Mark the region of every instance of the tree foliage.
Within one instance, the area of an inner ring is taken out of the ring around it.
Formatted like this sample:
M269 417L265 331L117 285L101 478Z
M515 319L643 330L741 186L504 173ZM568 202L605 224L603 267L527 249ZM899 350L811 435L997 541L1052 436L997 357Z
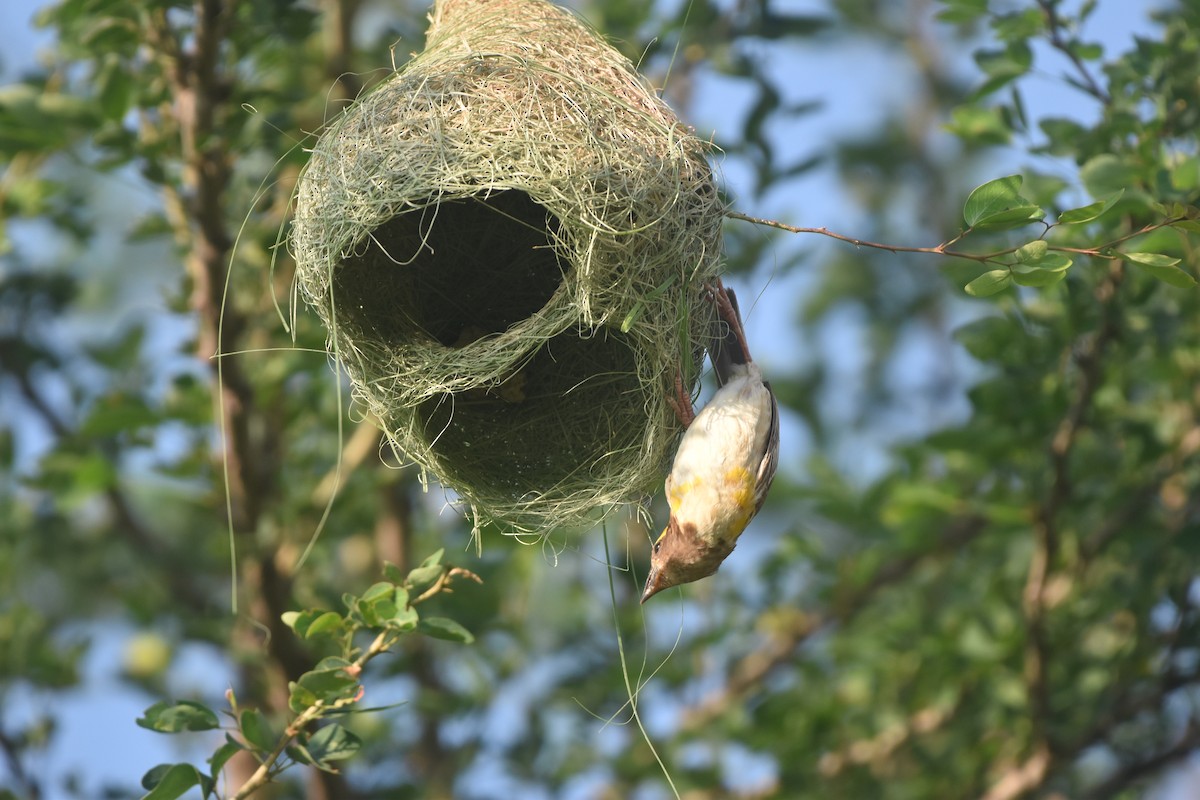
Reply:
M204 737L208 761L160 765L112 790L123 795L262 797L909 797L1138 796L1200 744L1196 699L1200 525L1200 299L1198 276L1200 4L1187 0L1158 13L1152 32L1109 52L1086 36L1098 3L838 0L827 15L796 16L768 4L602 2L583 9L687 111L718 80L753 98L736 127L717 132L730 172L747 176L734 207L763 214L821 168L837 177L869 225L802 228L823 263L794 256L796 242L730 220L730 269L762 282L768 269L806 278L789 334L811 348L765 359L794 437L769 503L721 574L643 611L635 601L647 534L638 523L527 548L488 529L481 557L469 550L469 529L385 449L370 421L351 423L314 319L290 309L291 262L280 242L307 136L420 43L423 8L385 9L370 2L60 0L38 13L57 45L43 67L0 89L0 402L3 406L0 559L0 747L8 767L0 798L99 794L83 777L39 773L38 753L54 741L54 713L30 721L5 713L22 693L61 699L85 685L88 644L119 620L143 632L128 652L123 677L147 692L142 728ZM907 97L873 132L814 145L798 157L782 143L818 111L771 72L772 56L840 41L904 47L913 68ZM176 697L174 654L190 642L215 645L232 688L225 697ZM1033 116L1027 100L1046 74L1087 101L1086 114ZM122 738L135 720L108 719L101 735ZM976 49L969 74L947 53ZM403 701L373 709L378 693Z

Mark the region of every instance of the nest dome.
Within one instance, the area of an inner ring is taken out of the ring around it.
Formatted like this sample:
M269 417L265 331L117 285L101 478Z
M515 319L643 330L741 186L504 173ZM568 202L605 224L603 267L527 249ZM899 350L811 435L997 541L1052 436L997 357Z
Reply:
M329 328L331 348L351 376L356 396L379 421L396 447L471 505L476 525L494 521L510 533L591 524L616 506L657 491L667 471L681 426L668 403L678 375L694 387L700 368L702 334L713 322L701 287L718 273L723 208L706 157L706 145L683 126L626 59L574 16L543 0L441 0L435 5L424 51L346 110L318 139L299 183L291 241L301 291Z

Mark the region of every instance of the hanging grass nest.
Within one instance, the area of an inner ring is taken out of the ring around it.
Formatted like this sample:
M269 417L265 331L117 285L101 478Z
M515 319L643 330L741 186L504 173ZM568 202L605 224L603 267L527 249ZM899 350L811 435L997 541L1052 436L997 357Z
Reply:
M476 526L493 521L509 532L538 532L593 523L615 507L659 490L681 427L669 404L678 373L690 388L699 377L702 336L714 319L701 287L718 273L723 207L705 157L706 145L686 129L626 60L576 17L543 0L438 0L424 51L350 108L319 138L299 184L292 241L301 291L329 327L332 348L352 378L355 392L403 453L461 496L472 509Z

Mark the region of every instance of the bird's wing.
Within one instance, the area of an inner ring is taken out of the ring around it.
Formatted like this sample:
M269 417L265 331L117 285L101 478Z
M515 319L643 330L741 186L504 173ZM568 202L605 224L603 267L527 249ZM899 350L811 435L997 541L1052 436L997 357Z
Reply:
M770 396L771 406L771 414L766 445L757 473L755 487L755 514L760 510L765 501L778 466L780 429L778 406L775 396L768 381L762 382Z

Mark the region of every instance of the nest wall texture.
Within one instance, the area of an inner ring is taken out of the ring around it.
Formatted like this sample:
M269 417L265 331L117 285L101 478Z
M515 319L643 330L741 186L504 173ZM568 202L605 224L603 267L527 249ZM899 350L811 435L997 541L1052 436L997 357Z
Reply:
M298 187L292 242L302 293L329 327L331 347L350 374L356 394L404 454L458 493L473 508L475 523L498 522L505 531L525 532L592 523L615 506L656 492L669 467L680 425L668 403L677 373L692 387L699 373L703 335L713 322L701 285L718 273L722 208L702 142L685 129L628 61L575 17L543 0L442 0L435 5L425 50L349 109L319 138Z

